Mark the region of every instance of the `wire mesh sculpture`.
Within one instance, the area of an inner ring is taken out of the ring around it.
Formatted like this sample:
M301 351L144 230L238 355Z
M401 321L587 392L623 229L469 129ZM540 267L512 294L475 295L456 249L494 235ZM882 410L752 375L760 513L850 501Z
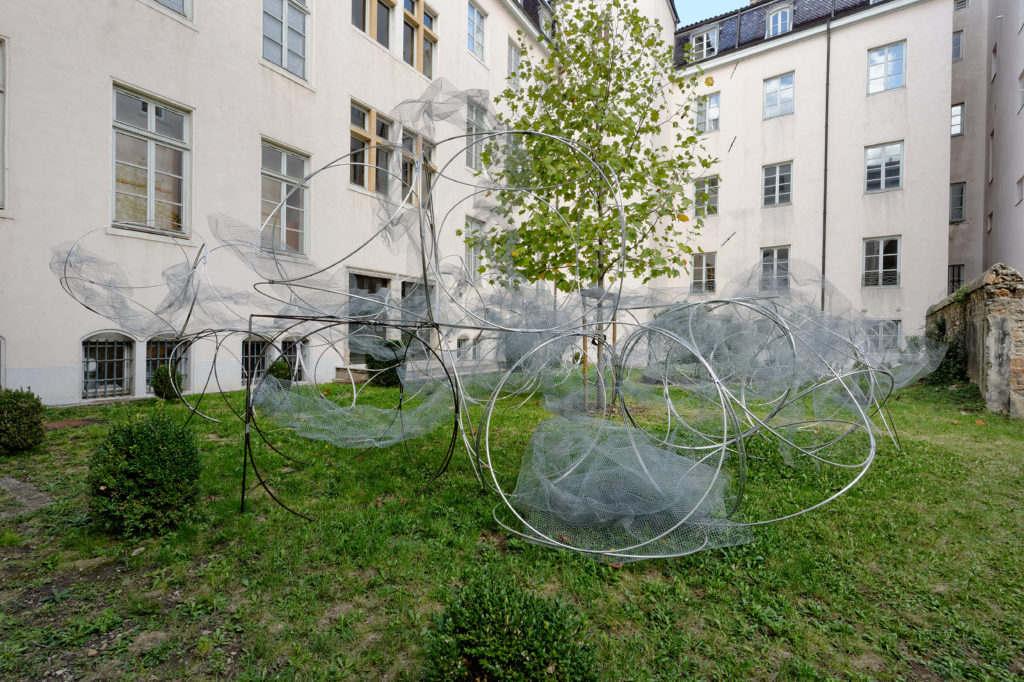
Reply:
M164 269L158 281L133 285L101 229L55 249L51 267L70 296L140 338L163 332L178 339L175 358L192 346L212 358L201 389L183 397L199 415L201 399L212 390L225 394L222 367L242 365L246 386L245 427L243 504L249 467L270 496L301 517L268 484L256 459L253 437L288 460L265 433L267 423L345 449L387 448L447 428L431 480L443 472L461 440L477 478L498 497L493 517L506 530L535 543L617 562L674 556L751 541L754 527L805 513L837 498L863 477L875 457L879 433L896 437L884 405L890 392L935 367L944 349L922 343L896 350L885 349L866 332L865 321L817 271L793 261L782 275L756 268L712 296L690 297L676 290L624 288L625 223L615 175L570 138L542 137L563 149L567 185L598 182L622 233L608 285L563 292L519 278L511 258L492 248L483 264L457 256L465 213L486 217L487 238L508 248L530 248L512 238L522 212L544 200L530 183L530 131L499 131L492 116L485 130L465 132L467 104L487 102L486 93L457 91L439 79L421 98L404 102L391 112L393 138L376 146L377 200L374 224L354 246L341 239L320 263L294 257L277 247L289 198L311 186L346 183L354 169L370 170L368 149L342 156L297 182L258 229L223 215L209 217L211 240ZM551 415L533 431L518 467L502 467L493 454L504 437L492 428L495 416L539 400ZM404 256L414 276L398 290L345 276L369 249L384 247ZM364 360L370 375L397 373L399 387L391 405L368 401L352 367ZM346 399L328 395L319 381L340 367ZM273 377L266 362L279 355L288 359L288 377ZM482 169L470 179L455 170L469 154ZM433 147L409 145L408 129L439 140ZM238 265L245 265L252 289L238 289ZM570 235L579 229L568 212L556 213ZM229 350L242 340L241 356Z

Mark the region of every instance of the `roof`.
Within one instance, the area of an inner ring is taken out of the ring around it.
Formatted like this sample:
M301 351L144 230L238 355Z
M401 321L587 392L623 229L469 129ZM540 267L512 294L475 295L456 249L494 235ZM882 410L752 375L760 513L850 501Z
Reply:
M675 65L680 68L686 64L684 47L692 34L716 25L718 29L718 48L715 57L758 43L776 39L781 36L766 37L766 23L769 12L779 5L791 5L794 9L793 27L785 36L826 22L831 18L836 18L865 10L876 4L892 1L890 0L839 0L759 0L758 2L742 6L731 12L722 14L679 28L675 35Z

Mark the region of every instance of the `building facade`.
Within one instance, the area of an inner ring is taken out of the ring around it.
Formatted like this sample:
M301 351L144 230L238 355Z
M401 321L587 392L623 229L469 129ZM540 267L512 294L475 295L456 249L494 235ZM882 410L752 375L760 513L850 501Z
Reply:
M379 196L398 180L380 169L396 160L374 144L401 139L402 150L423 152L440 139L460 135L477 125L492 96L504 88L517 60L519 34L538 47L551 27L551 8L538 0L187 0L111 0L98 5L57 0L0 0L0 355L0 386L30 387L49 404L149 394L148 374L172 352L171 330L144 332L123 328L71 300L50 268L55 247L70 245L89 232L85 247L107 256L109 271L136 285L130 296L156 307L163 274L180 263L209 258L212 285L244 291L256 279L245 265L213 249L208 216L224 215L254 228L266 223L265 246L296 265L331 262L378 229ZM233 338L221 353L197 343L184 357L185 390L199 390L212 375L224 390L243 387L246 373L267 363L258 339ZM403 289L422 272L408 252L374 242L346 265L347 286L370 291ZM435 130L397 130L388 115L399 103L443 82L474 95L458 104L463 110ZM323 176L293 192L304 175L349 152L366 165ZM364 358L344 355L315 365L317 380L333 380L338 366L361 363ZM474 154L463 153L447 172L472 184ZM673 8L664 0L650 6L669 32L675 25ZM463 254L462 241L449 228L441 244L446 253ZM474 221L474 208L467 204L452 221ZM286 354L305 353L300 338L283 349ZM459 146L435 154L461 155ZM437 201L456 203L455 195Z
M1011 210L1024 153L1016 105L1001 101L1023 96L1015 89L996 93L988 59L995 49L994 31L1017 30L1018 3L971 0L756 0L745 7L677 30L677 62L683 70L697 63L711 79L695 112L704 144L718 161L696 187L697 210L707 215L691 282L691 292L706 296L759 261L768 288L794 259L816 266L862 314L884 348L923 331L925 309L1001 258L1012 264L1024 242L1022 212ZM1020 35L1000 37L999 60L1008 72L1019 69ZM996 126L1009 145L995 144L995 161L985 147ZM1004 177L1003 184L988 183L990 169ZM998 10L1005 15L1000 23L991 15Z

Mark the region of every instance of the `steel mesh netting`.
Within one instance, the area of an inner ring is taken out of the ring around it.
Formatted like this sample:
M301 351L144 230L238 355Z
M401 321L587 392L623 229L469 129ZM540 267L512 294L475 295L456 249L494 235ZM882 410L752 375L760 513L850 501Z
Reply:
M325 243L316 261L279 250L270 232L280 220L271 214L258 229L224 215L210 216L206 243L191 251L179 246L153 282L132 282L129 252L114 251L102 228L54 251L51 267L70 296L138 338L174 338L205 361L191 364L192 395L184 395L198 415L204 394L223 392L240 374L246 386L246 463L268 494L292 509L269 480L254 440L291 462L267 429L283 429L348 450L387 449L433 433L448 433L447 446L434 447L433 477L443 472L461 440L477 478L498 496L494 518L509 531L534 542L616 562L677 555L751 541L754 526L804 513L836 498L862 478L875 456L879 434L896 438L883 406L892 390L935 368L944 349L923 342L883 349L868 331L867 321L813 268L787 258L761 263L708 298L691 299L685 290L624 286L625 221L615 176L569 138L499 129L492 115L467 123L467 107L484 105L487 93L458 91L439 80L420 99L405 101L390 112L390 136L373 165L368 147L325 164L291 188L324 197L347 187L354 167L379 175L376 205L357 226L341 215L331 226L354 236ZM552 218L578 256L588 215L551 203L533 178L533 153L558 153L567 171L559 189L582 192L598 186L622 236L611 251L608 284L565 292L519 277L513 252L531 247L520 227L537 210ZM492 428L495 420L533 401L550 412L521 447L516 435ZM403 276L355 275L384 254L405 265ZM485 253L463 254L469 215L481 226ZM385 394L359 381L395 374L399 389ZM408 130L435 141L412 154ZM289 378L270 375L277 359L286 358ZM463 172L467 157L481 165L471 180Z

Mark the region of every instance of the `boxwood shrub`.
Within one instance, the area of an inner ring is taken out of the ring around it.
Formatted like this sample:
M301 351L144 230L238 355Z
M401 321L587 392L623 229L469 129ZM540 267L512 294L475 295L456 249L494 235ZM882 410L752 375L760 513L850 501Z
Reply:
M114 426L105 441L90 459L88 481L93 515L99 524L116 533L131 536L162 532L174 527L189 514L199 495L200 462L198 448L191 430L160 413L148 416L139 416Z
M585 622L568 603L544 598L523 590L506 573L493 569L486 569L473 574L465 586L435 621L427 636L426 651L428 661L427 680L460 680L484 682L502 680L597 680L593 646L585 642Z
M153 370L150 381L155 396L164 400L174 400L179 397L177 391L181 390L182 380L182 375L174 368L174 378L172 383L172 365L160 365Z
M42 443L45 437L45 409L39 398L29 389L0 389L0 449L14 452L26 450Z

